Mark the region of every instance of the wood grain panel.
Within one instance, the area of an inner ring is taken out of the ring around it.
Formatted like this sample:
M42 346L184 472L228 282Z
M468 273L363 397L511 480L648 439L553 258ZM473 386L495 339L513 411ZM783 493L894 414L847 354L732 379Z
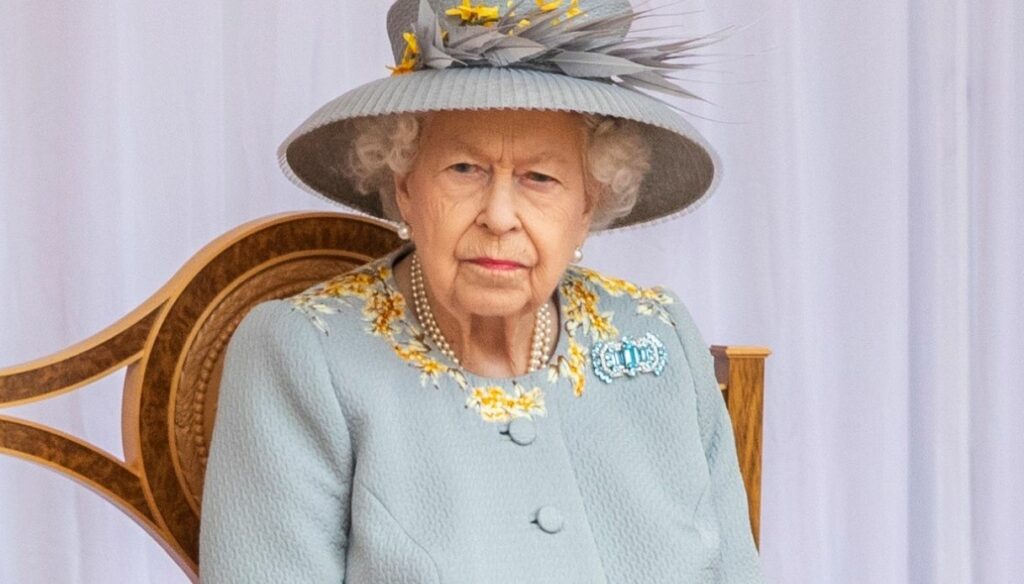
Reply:
M142 349L159 311L161 302L157 301L146 304L103 331L73 346L49 356L19 365L0 369L0 407L11 407L58 395L82 387L115 371L137 356Z
M755 542L759 547L760 522L763 407L764 377L764 363L770 351L763 347L753 347L712 345L711 351L715 359L716 375L720 384L724 385L723 393L730 415L736 443L737 454L747 493L750 520Z
M0 415L0 450L37 463L62 473L96 490L104 491L107 499L120 502L134 513L151 522L153 517L146 500L138 476L115 458L87 443L53 428L28 421Z

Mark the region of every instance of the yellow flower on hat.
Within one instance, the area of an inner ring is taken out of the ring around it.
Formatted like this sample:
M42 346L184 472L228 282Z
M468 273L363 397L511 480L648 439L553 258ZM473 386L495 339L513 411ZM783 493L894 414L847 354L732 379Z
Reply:
M570 6L567 10L565 14L565 18L568 19L578 15L582 12L579 6L579 0L570 0Z
M542 0L536 0L537 5L542 12L549 12L558 9L563 4L562 0L552 0L548 1ZM570 0L569 6L564 14L565 21L582 13L582 11L579 6L579 0ZM562 17L555 17L550 21L553 26L562 22Z
M461 5L446 10L445 14L452 16L459 16L463 23L476 24L481 24L485 26L493 26L493 22L499 19L499 8L496 6L487 6L483 4L472 5L471 0L462 0Z
M403 52L403 56L401 61L397 66L393 67L386 67L391 70L393 76L411 72L415 69L420 53L418 45L418 41L414 33L408 32L404 32L403 37L406 42L406 46Z
M507 33L508 36L514 36L518 30L527 27L532 23L528 19L524 18L518 22L516 26L509 29Z
M403 37L407 44L406 50L414 55L419 56L419 51L418 42L416 37L414 33L408 32L404 32Z

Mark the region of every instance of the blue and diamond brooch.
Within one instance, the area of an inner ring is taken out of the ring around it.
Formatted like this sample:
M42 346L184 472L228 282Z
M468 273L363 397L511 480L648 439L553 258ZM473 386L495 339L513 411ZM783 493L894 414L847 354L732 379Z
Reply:
M650 332L640 337L625 336L619 341L605 342L600 340L590 349L595 375L606 383L611 383L614 379L624 376L634 377L639 373L651 373L660 375L666 363L666 350L660 339Z

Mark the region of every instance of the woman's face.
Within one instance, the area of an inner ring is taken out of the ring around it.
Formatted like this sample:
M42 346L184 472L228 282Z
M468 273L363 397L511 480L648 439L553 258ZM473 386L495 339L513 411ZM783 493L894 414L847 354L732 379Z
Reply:
M486 316L505 316L531 312L547 300L572 258L575 247L582 244L589 230L592 212L585 193L585 175L583 166L584 130L582 117L570 112L517 110L437 111L423 121L416 158L408 175L395 177L397 203L405 222L409 224L431 292L450 313Z

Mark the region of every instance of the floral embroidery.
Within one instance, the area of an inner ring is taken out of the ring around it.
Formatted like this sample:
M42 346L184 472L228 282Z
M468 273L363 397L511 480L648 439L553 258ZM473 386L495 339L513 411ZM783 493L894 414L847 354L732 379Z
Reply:
M535 387L527 392L519 383L514 383L515 396L511 396L500 386L475 387L467 399L467 405L475 407L479 410L484 419L488 421L503 422L515 417L529 416L534 413L543 415L545 412L544 408L543 393L539 387Z
M637 300L636 314L655 315L668 324L675 326L665 306L672 303L672 298L659 287L642 288L625 280L608 277L590 269L574 266L567 271L560 288L565 301L564 327L568 335L568 356L559 356L549 369L549 380L555 382L559 376L569 378L575 397L583 396L585 388L585 373L589 357L577 339L577 333L581 331L584 336L589 335L592 341L610 341L619 334L612 321L613 311L601 312L598 305L598 294L592 286L598 286L613 297L625 294Z
M465 406L475 408L484 420L491 422L503 422L515 417L546 414L542 392L538 386L527 392L518 383L514 384L515 396L510 396L499 386L471 388L461 370L446 365L432 356L432 351L425 334L417 325L406 318L406 302L403 295L387 283L393 272L390 267L374 262L318 284L288 299L296 310L303 311L316 327L326 335L330 330L321 315L336 313L346 307L353 307L349 300L354 298L362 301L361 314L367 323L366 332L385 339L400 359L419 370L421 384L439 388L441 379L449 377L464 391L470 391Z
M304 312L316 327L326 335L330 331L322 316L339 312L343 307L360 308L367 332L386 340L398 358L419 370L421 385L439 388L442 379L450 378L467 394L466 406L474 408L486 422L504 422L516 417L546 414L543 392L539 386L528 390L514 381L512 395L499 386L471 387L460 369L451 367L435 358L425 332L407 318L405 297L387 281L393 276L391 268L380 260L320 283L288 299L295 309ZM659 287L643 288L624 280L609 277L585 268L574 266L568 269L559 287L563 302L563 323L567 336L567 354L557 356L547 372L552 384L560 378L568 379L576 397L581 397L584 393L589 354L583 343L612 340L620 334L613 323L614 311L601 311L599 303L601 291L615 297L626 295L636 300L636 314L656 315L665 322L674 326L666 307L673 299ZM361 301L361 306L355 307L350 303L354 299Z
M568 345L569 358L559 355L554 363L549 367L549 381L556 382L559 376L568 378L573 389L574 394L577 398L583 395L585 384L585 370L587 362L587 353L578 342L573 334L569 332Z
M367 324L365 331L387 340L398 357L421 371L421 381L425 386L428 381L438 388L440 375L448 375L465 390L467 383L461 372L445 365L430 355L431 350L422 331L406 318L406 303L403 295L389 286L387 281L392 275L391 268L375 262L352 271L335 277L289 298L295 308L304 312L318 329L328 335L330 331L320 315L337 313L344 307L351 307L349 298L362 299L362 315Z
M340 306L348 306L343 297L353 296L368 302L363 309L364 316L369 316L372 324L366 329L376 335L378 330L389 330L395 317L394 308L400 305L399 314L404 308L404 299L399 295L395 297L384 297L385 291L374 283L390 275L390 269L385 267L350 272L320 283L306 291L288 298L294 307L304 312L318 329L329 335L327 325L319 315L337 313ZM391 307L382 314L377 314L372 307Z

